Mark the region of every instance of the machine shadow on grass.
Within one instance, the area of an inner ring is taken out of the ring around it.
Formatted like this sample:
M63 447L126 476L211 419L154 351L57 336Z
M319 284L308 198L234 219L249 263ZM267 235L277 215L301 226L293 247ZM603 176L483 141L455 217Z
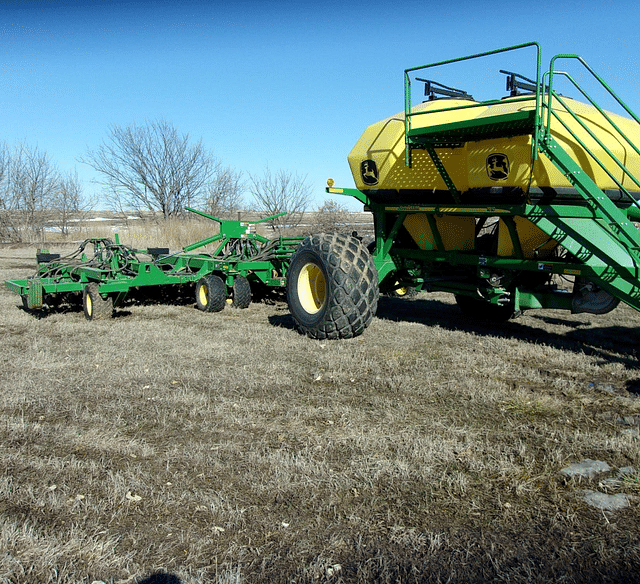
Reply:
M609 326L594 328L581 321L566 319L557 319L531 311L522 316L503 323L493 323L463 314L457 306L436 300L418 298L412 299L400 299L380 297L376 318L386 320L412 322L431 326L436 325L447 330L457 330L484 336L511 338L527 342L537 342L560 350L597 356L609 362L617 362L629 369L640 369L638 358L640 351L640 333L633 327ZM574 328L566 333L561 334L544 329L539 329L526 323L530 317L550 325L562 325Z
M640 369L638 358L640 351L640 333L633 327L614 326L594 328L581 321L566 319L558 319L528 311L525 316L503 323L493 323L469 317L463 314L457 306L437 300L419 298L405 299L380 296L376 315L378 319L400 322L411 322L429 326L436 325L449 331L462 331L476 335L517 339L526 342L538 342L560 350L593 355L609 362L617 362L629 369ZM564 335L535 327L526 323L529 317L550 325L574 327ZM269 322L274 326L295 330L295 323L290 314L269 316ZM637 386L627 388L631 392L640 393L640 379Z
M446 330L459 331L485 336L511 338L528 342L538 342L557 349L595 356L607 361L620 363L628 369L640 369L640 332L634 327L615 326L593 327L583 321L559 318L532 311L526 312L524 316L502 323L494 323L463 314L457 305L436 300L419 297L409 298L396 298L380 296L376 318L397 322L410 322L431 326L436 325ZM178 293L160 289L153 294L132 293L114 313L115 318L131 316L131 306L156 305L195 306L191 290ZM35 310L27 310L34 318L41 319L56 314L82 312L82 295L76 295L73 300ZM268 319L271 325L292 330L296 329L293 317L288 313L270 315ZM573 327L567 332L562 334L527 324L528 319L533 319L550 326ZM640 393L640 381L628 391ZM264 302L270 303L267 297Z

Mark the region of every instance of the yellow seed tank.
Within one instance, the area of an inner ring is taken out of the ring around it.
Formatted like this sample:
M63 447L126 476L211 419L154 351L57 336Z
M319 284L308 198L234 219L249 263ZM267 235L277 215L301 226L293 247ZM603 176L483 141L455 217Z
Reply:
M543 154L532 160L532 134L519 136L483 139L435 148L438 156L464 203L480 203L489 196L498 197L572 197L572 185L557 167ZM368 126L347 157L357 188L366 193L372 201L417 204L452 202L450 191L426 149L413 149L411 166L405 165L405 113L400 113ZM576 139L581 141L622 185L630 191L640 190L608 155L604 147L635 175L640 175L640 156L620 136L596 108L568 98L562 98L573 113L587 126L586 130L555 99L553 107L560 120L552 119L551 135L598 185L615 201L619 186ZM505 99L498 104L486 106L469 100L440 98L417 105L412 110L411 124L412 129L497 117L535 109L535 95L528 99ZM609 117L632 143L640 144L640 126L630 119L607 112ZM566 130L562 123L575 133L575 138Z

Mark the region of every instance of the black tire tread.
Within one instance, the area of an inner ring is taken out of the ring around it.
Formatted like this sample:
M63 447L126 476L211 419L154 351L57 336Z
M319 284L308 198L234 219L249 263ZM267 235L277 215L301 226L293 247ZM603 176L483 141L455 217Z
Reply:
M417 296L418 293L415 287L408 286L404 294L400 293L398 289L393 288L385 292L385 296L396 298L408 298Z
M104 320L112 317L113 313L113 299L110 297L103 299L99 292L98 283L92 282L85 286L83 293L83 302L85 317L89 320ZM87 312L86 305L86 296L90 296L92 307L92 313L90 316Z
M297 310L302 310L293 299L297 299L296 282L288 280L287 289L290 310L300 331L312 338L325 339L351 338L360 335L368 327L376 313L379 295L378 274L372 256L362 242L352 236L336 233L323 233L309 236L298 246L291 259L288 273L300 262L304 263L311 253L325 268L327 279L327 305L317 322L305 323L296 314Z
M252 293L249 281L244 276L235 276L232 291L232 307L242 309L248 308L252 300Z
M222 279L218 275L210 274L202 277L197 283L195 290L195 296L197 305L200 310L206 312L218 312L224 309L226 302L227 293L226 286ZM207 287L207 301L203 305L200 300L200 289L203 285Z

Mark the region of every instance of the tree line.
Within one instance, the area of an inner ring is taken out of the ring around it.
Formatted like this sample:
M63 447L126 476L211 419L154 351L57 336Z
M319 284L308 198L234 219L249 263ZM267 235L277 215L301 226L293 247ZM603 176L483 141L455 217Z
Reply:
M272 221L274 229L298 225L311 200L311 190L305 178L286 170L273 171L267 167L261 175L249 175L225 165L206 149L201 140L195 141L165 120L155 120L142 125L111 126L102 142L96 148L90 149L78 160L96 170L96 181L102 188L102 197L110 208L124 212L156 213L167 219L183 216L185 206L197 208L216 216L227 216L249 205L267 217L287 211L287 215ZM90 209L96 202L86 198L76 173L62 173L48 155L37 148L21 144L12 148L0 143L0 241L40 240L46 228L54 228L66 235L84 210ZM319 210L346 212L346 208L327 200ZM247 193L252 200L246 202Z
M52 224L64 234L70 231L72 218L76 217L83 205L83 194L81 185L76 174L61 172L45 152L22 143L10 148L5 144L0 144L0 240L7 241L37 240L42 237L45 226Z

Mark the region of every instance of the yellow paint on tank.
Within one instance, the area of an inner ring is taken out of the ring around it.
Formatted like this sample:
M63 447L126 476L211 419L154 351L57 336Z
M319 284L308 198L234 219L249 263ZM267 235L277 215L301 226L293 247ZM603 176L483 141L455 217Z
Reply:
M571 183L557 167L542 153L531 168L532 137L528 135L511 138L492 139L468 143L469 184L473 187L506 186L523 188L527 192L529 187L572 187ZM569 98L562 98L568 107L589 129L607 149L635 175L640 174L640 157L619 135L594 107ZM557 118L551 117L551 134L598 185L601 189L618 189L618 185L586 151ZM558 101L554 100L553 109L559 118L624 186L636 191L640 188L627 177L622 178L623 172L603 148ZM477 118L497 116L519 111L529 111L535 109L535 99L516 102L507 100L489 108ZM508 179L492 181L487 174L487 157L493 153L502 153L508 157L510 168ZM640 126L633 120L608 112L606 113L634 144L640 142Z
M640 172L640 157L636 151L620 137L620 136L595 108L568 98L563 98L567 105L616 158L624 164L634 176L638 176ZM552 119L551 125L552 135L601 189L619 189L618 185L568 132L559 121ZM640 190L638 186L626 175L605 151L573 117L558 104L554 109L565 124L570 128L585 145L623 185L633 191ZM570 186L569 182L560 171L542 155L539 162L535 165L532 184L539 186ZM634 145L640 144L640 126L633 120L608 112L607 114Z
M527 136L471 141L455 147L435 149L457 189L462 192L472 188L505 187L520 187L526 192L532 187L571 187L570 181L541 153L532 166L532 136ZM368 127L347 156L357 189L363 190L448 190L427 151L418 149L412 152L412 168L405 166L404 111ZM416 106L412 111L426 113L411 118L412 128L432 126L469 119L479 119L535 109L534 97L527 100L514 101L507 98L497 105L447 110L475 103L467 100L447 99L430 101ZM640 175L640 155L621 139L617 133L594 107L568 98L563 98L569 108L634 175ZM557 119L551 118L551 134L602 189L618 189L616 184ZM554 110L562 120L624 186L634 191L640 190L619 168L605 151L558 102L554 100ZM609 112L609 116L633 143L640 144L640 127L635 121ZM507 176L497 179L488 171L489 157L498 153L505 157L509 168ZM377 177L364 171L362 165L372 160L377 168Z
M531 136L521 136L520 137L485 140L468 144L467 152L468 184L469 188L498 187L519 187L526 191L528 190L531 177ZM509 166L507 179L492 179L489 173L489 157L497 154L505 156Z
M443 244L445 251L473 251L475 241L475 218L468 216L434 216L437 230ZM436 239L426 214L422 213L408 214L403 224L420 249L432 251L437 250Z
M414 150L411 169L405 165L405 142L404 111L368 127L357 142L348 156L348 160L356 186L359 190L378 189L405 190L440 189L446 191L447 187L427 152L423 150ZM467 190L467 160L466 147L459 148L438 148L437 152L459 190ZM412 127L417 128L434 123L438 124L464 120L481 114L487 107L481 106L476 108L448 111L443 111L413 118ZM468 100L436 100L418 105L412 111L425 111L469 105L475 103ZM378 172L377 182L373 184L365 182L361 165L369 159L375 162Z

